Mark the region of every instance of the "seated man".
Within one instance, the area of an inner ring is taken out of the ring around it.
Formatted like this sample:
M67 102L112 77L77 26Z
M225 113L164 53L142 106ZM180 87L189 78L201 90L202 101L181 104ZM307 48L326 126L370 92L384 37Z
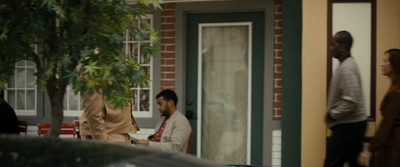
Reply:
M147 146L158 148L167 151L175 151L186 152L188 148L188 143L191 131L192 131L189 122L183 114L179 112L176 108L177 100L178 102L177 96L174 91L168 89L161 92L156 96L158 108L160 112L161 117L156 126L157 132L149 137L149 140L142 140L136 139L132 141L138 145L142 145Z

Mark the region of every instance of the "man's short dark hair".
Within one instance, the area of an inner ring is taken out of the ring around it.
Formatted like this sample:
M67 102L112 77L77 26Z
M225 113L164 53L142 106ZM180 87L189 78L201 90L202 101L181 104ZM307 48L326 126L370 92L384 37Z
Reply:
M169 89L168 89L161 91L158 95L157 93L156 99L160 98L161 97L165 98L163 99L167 101L171 100L175 101L174 102L176 106L178 102L178 100L177 96L175 92Z
M0 96L3 100L4 98L4 90L1 90L0 92Z
M353 39L351 35L348 31L340 31L336 33L337 37L338 37L335 42L342 44L344 44L346 46L347 50L351 51L350 50L352 46L353 40Z

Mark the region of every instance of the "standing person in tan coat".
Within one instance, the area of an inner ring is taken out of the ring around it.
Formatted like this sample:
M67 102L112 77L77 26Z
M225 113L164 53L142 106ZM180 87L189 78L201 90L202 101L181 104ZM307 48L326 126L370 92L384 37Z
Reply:
M374 167L400 167L400 104L399 106L400 98L400 49L391 49L385 52L383 63L381 66L384 75L388 76L391 81L391 85L382 102L380 108L383 118L375 135L367 149L362 152L359 156L358 160L361 165L366 165L374 152L376 156Z
M136 133L139 129L135 120L131 112L131 107L116 108L106 100L108 98L96 92L91 95L87 93L82 97L82 101L83 111L80 121L80 130L81 138L84 140L94 139L95 140L106 141L120 143L131 143L131 137L128 133Z

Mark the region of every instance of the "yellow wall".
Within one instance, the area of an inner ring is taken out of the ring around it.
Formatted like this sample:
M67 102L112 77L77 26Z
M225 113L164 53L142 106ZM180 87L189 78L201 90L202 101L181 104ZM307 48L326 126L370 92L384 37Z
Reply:
M301 136L302 144L301 152L302 152L302 167L313 167L322 166L325 155L324 156L326 141L326 128L323 119L325 113L327 92L326 87L327 83L326 79L327 75L326 69L327 59L327 1L319 0L303 0L303 23L302 46L302 138Z
M327 83L326 79L327 75L327 38L328 0L303 0L303 23L302 46L302 137L302 167L319 166L323 166L325 155L325 150L327 131L323 118L325 113L327 92L326 87ZM377 0L377 83L376 98L377 114L379 110L380 102L389 85L387 78L383 77L379 66L382 61L383 52L390 48L400 48L400 0ZM370 128L368 134L372 135L376 127L375 123L370 123ZM378 121L382 118L378 113L377 117Z

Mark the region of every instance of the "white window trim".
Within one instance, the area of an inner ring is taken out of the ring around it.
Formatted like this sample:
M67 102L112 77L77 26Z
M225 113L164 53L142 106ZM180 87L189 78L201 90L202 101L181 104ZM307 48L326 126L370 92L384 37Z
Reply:
M132 114L133 114L135 118L152 118L153 116L153 82L152 82L154 78L153 73L153 59L151 56L149 64L141 64L150 67L150 78L148 79L152 80L149 83L148 88L139 88L141 87L135 88L131 88L131 90L137 90L139 93L137 97L139 97L137 99L133 99L139 105L135 107L139 110L138 111L134 111L132 107ZM149 90L149 111L140 111L140 91L143 90ZM154 17L152 14L148 14L144 17L141 18L144 19L150 19L150 28L153 29L154 25ZM140 44L143 43L150 43L151 46L153 46L153 42L150 40L141 42L134 41L130 41L128 42L124 41L124 43L138 43L138 47L140 48ZM140 49L138 49L138 53L139 63L140 61ZM128 39L128 33L126 33L126 35L125 39ZM138 19L138 24L140 27L140 19ZM128 47L126 47L125 53L127 53L127 51Z
M35 91L34 100L34 106L35 106L33 110L18 110L15 106L14 110L17 116L37 116L38 99L37 98L38 94L37 87L36 83L35 86L32 88L27 88L26 86L27 76L26 74L24 79L25 81L25 87L23 88L19 88L17 87L17 82L15 82L15 86L16 85L14 88L9 88L7 83L6 85L6 88L4 92L4 97L7 102L9 101L8 96L8 90L12 90L16 91L21 90L27 91L28 90L33 90ZM25 62L24 66L18 66L17 61L14 73L15 78L17 81L17 73L16 73L18 68L25 68L25 75L26 73L26 68L34 68L36 73L37 71L36 65L29 66L28 67L26 63L30 60L20 60ZM39 52L38 51L38 49L37 45L32 45L33 48L35 53ZM24 101L26 104L26 100L27 96L25 91ZM17 94L14 101L17 102ZM37 79L35 75L35 80Z

